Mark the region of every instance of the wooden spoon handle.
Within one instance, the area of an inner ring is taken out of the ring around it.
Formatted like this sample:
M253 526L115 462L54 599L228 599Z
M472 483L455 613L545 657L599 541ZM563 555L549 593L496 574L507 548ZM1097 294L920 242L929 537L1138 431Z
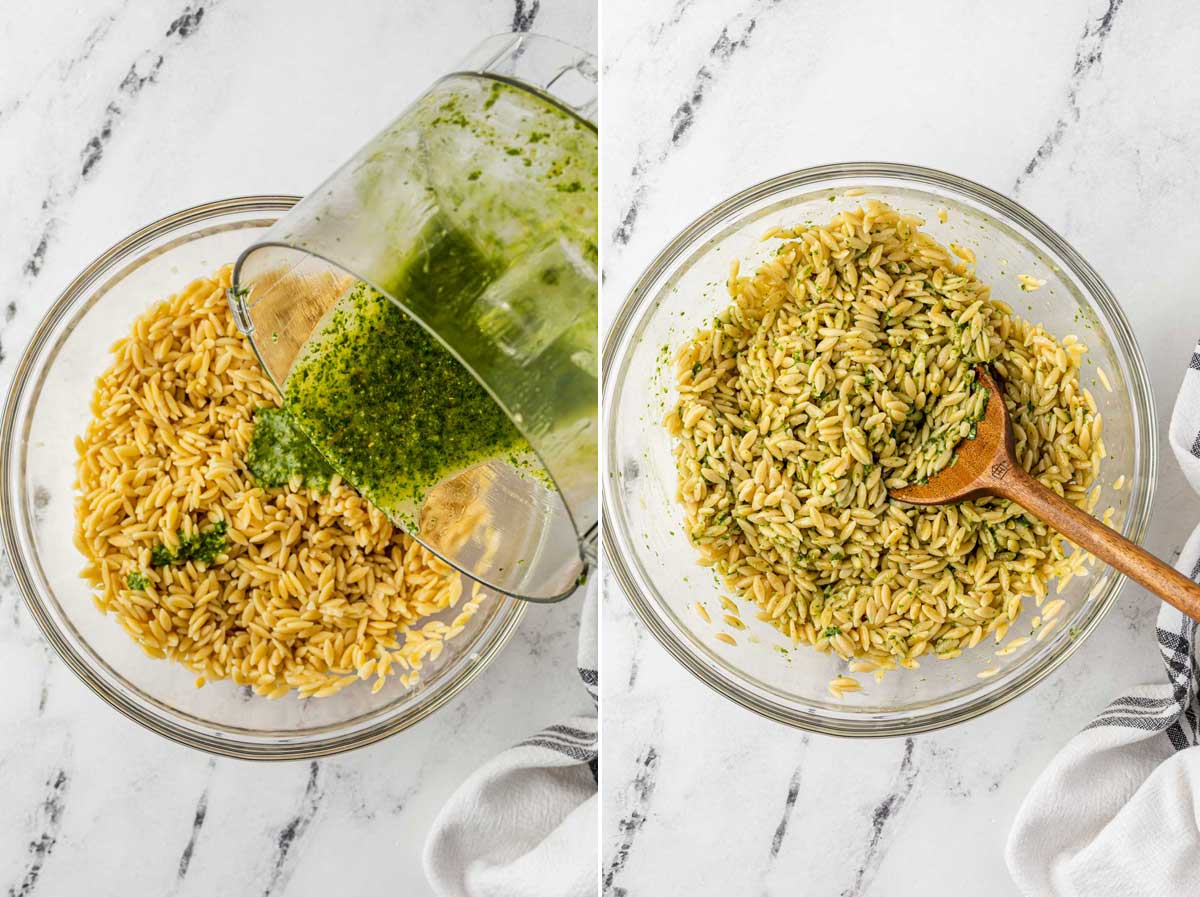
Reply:
M1200 621L1200 586L1174 569L1052 491L1014 464L1011 473L1004 478L997 491L1051 526L1064 537L1128 576L1192 618Z

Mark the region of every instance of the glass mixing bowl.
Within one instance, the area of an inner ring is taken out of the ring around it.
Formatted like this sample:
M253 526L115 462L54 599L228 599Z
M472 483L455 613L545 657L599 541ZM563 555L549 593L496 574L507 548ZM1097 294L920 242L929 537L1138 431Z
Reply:
M297 197L256 195L195 206L154 223L123 240L86 268L53 304L33 336L14 374L0 429L0 463L3 469L0 509L5 544L18 584L43 633L70 667L91 689L127 717L177 742L219 754L254 759L290 759L328 754L367 744L408 727L441 707L480 673L514 633L524 612L524 602L490 592L464 631L436 659L423 665L420 681L408 689L394 675L373 695L370 682L358 682L334 695L317 699L266 699L225 680L194 688L195 674L182 666L148 658L115 621L96 611L88 585L78 576L85 560L73 550L75 457L74 438L85 430L95 378L111 363L109 347L150 304L183 288L188 282L232 261L297 201Z
M806 169L756 185L718 205L679 233L640 277L614 320L604 348L604 434L607 470L603 485L604 545L609 568L644 623L679 662L719 693L771 719L809 730L848 736L895 735L926 731L975 717L1026 691L1058 667L1092 631L1113 602L1124 578L1098 562L1070 581L1058 596L1066 601L1057 627L1001 658L991 637L954 660L923 659L918 670L894 670L877 683L870 674L857 674L864 690L835 699L828 690L830 679L846 670L845 662L791 641L755 616L758 608L734 597L702 566L683 529L671 438L660 422L674 402L673 358L676 347L729 302L725 284L732 259L748 272L769 256L780 241L759 239L769 227L826 222L835 212L873 198L926 219L925 229L942 243L956 242L975 251L979 276L1021 316L1039 322L1060 338L1074 332L1089 348L1080 374L1103 413L1106 451L1099 482L1107 487L1098 507L1114 506L1114 526L1135 542L1144 536L1156 474L1154 413L1148 377L1127 320L1098 274L1054 231L1016 203L980 185L934 170L897 164L857 163ZM722 594L738 602L747 627L731 646L719 640ZM1010 633L1023 635L1036 613L1031 599ZM1021 273L1046 280L1041 289L1026 293L1017 286ZM713 622L706 622L693 606L704 603ZM1099 367L1107 373L1112 392L1100 385ZM942 207L948 212L946 224L937 219ZM978 678L984 669L998 670L988 678ZM1122 490L1110 486L1123 476Z

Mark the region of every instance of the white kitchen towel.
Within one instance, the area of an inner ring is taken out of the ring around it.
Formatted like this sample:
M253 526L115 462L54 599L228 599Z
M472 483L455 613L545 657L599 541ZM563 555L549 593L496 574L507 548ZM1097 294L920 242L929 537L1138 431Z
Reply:
M1179 897L1200 894L1200 704L1195 622L1164 603L1157 619L1156 635L1165 665L1165 682L1134 687L1112 702L1085 730L1073 738L1038 779L1019 811L1007 845L1007 866L1025 897ZM1189 481L1200 493L1200 345L1191 360L1171 421L1170 444ZM1187 540L1176 567L1200 582L1200 527Z
M594 711L598 700L596 597L599 576L593 573L583 605L577 665L579 675L591 699L594 712L552 725L500 755L475 772L453 795L436 819L426 844L424 862L427 876L438 897L595 897L599 879L597 799L597 719Z

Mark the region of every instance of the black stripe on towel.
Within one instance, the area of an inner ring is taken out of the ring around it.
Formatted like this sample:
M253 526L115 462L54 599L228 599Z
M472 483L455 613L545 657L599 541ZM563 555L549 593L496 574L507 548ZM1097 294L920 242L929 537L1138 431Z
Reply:
M553 733L589 743L594 743L596 739L596 732L590 732L560 724L557 724L546 727L543 731L549 733Z
M1172 697L1167 697L1159 699L1153 699L1130 696L1126 696L1121 698L1116 699L1110 703L1108 710L1125 707L1150 709L1151 708L1165 708L1170 705L1179 703Z
M1084 731L1103 726L1116 726L1154 732L1169 728L1178 728L1178 724L1174 717L1162 718L1158 717L1122 716L1102 716L1086 726Z
M1188 645L1186 638L1182 635L1178 633L1160 628L1157 628L1156 633L1157 639L1161 647L1169 651L1174 651L1177 655L1181 653L1186 657L1186 652Z
M595 735L588 738L578 739L562 735L549 729L545 729L538 733L533 738L543 741L549 741L559 743L565 746L574 747L587 751L596 752L597 740Z
M1160 718L1169 723L1177 719L1180 711L1179 703L1173 700L1169 706L1153 710L1143 709L1137 709L1125 707L1110 706L1100 713L1099 717L1106 717L1110 719L1129 718L1135 717L1145 719Z
M1200 724L1196 714L1195 708L1189 703L1184 712L1184 717L1190 727L1193 741L1197 738L1198 732L1198 724Z
M1102 712L1093 722L1099 724L1125 725L1128 721L1136 719L1153 725L1146 726L1154 732L1165 728L1179 720L1180 708L1176 705L1163 711L1157 712L1123 712L1118 708L1111 708Z
M582 743L560 737L551 733L542 732L534 736L530 741L536 740L542 742L552 742L560 745L566 748L578 749L586 752L595 753L597 749L596 743Z
M1193 355L1190 361L1189 367L1190 369L1200 371L1200 348Z
M1181 726L1177 722L1167 730L1167 735L1174 749L1178 751L1183 750L1191 746Z
M1191 448L1191 453L1196 457L1200 458L1200 433L1198 433L1196 438Z
M1200 678L1195 651L1197 624L1180 614L1175 623L1179 630L1156 627L1156 635L1168 676L1171 693L1170 697L1156 698L1125 696L1114 700L1085 730L1104 727L1117 727L1164 734L1174 750L1180 751L1200 743L1200 709L1197 705L1196 698ZM1200 582L1200 559L1191 572L1191 578ZM1200 351L1198 349L1191 365L1200 371ZM1200 458L1200 434L1191 450Z
M557 752L577 761L590 763L596 758L596 752L585 750L573 745L549 740L540 737L536 737L523 742L519 746L526 746L539 747Z

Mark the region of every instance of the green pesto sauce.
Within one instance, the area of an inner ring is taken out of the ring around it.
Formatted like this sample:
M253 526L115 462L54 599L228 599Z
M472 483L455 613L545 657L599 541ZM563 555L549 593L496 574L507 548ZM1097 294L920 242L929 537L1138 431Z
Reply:
M466 357L479 370L489 369L488 382L504 382L506 364L514 377L524 376L521 369L535 365L554 386L554 425L594 414L597 389L596 333L599 327L596 298L598 151L595 127L537 94L496 78L456 75L439 82L404 118L398 134L420 133L419 151L397 137L382 159L365 162L357 187L366 215L394 234L393 250L375 261L363 275L465 354L480 346L479 358ZM387 160L398 158L412 167L395 169Z
M213 563L219 555L226 553L229 549L229 541L227 536L228 526L227 522L222 520L213 524L209 529L188 534L181 530L177 530L178 548L173 550L161 542L151 549L151 566L156 568L172 565L180 565L190 562L194 562L206 565Z
M366 284L358 283L341 299L299 356L285 384L284 407L340 474L377 507L394 514L409 500L420 504L424 492L450 474L480 462L528 451L528 445L504 412L471 374L436 340L385 297Z
M523 377L534 366L555 392L542 420L531 419L541 408L517 409L532 432L560 429L594 413L596 391L597 139L594 127L536 94L502 80L458 75L442 80L391 127L357 164L355 187L364 221L380 233L379 250L359 272L457 348L468 363L495 384ZM320 458L371 502L411 531L426 492L445 478L482 461L500 459L552 488L532 449L494 399L440 342L374 287L360 282L342 296L302 349L284 383L284 413L259 414L247 464L261 486L277 486L299 472L313 488L329 481Z
M265 406L256 409L253 435L248 449L246 463L257 484L264 489L283 487L288 484L293 476L301 476L305 488L326 492L334 470L284 408Z
M418 179L439 196L439 205L455 209L455 216L477 236L486 251L508 254L532 236L539 241L553 231L575 245L594 268L598 262L597 231L598 153L595 127L541 95L500 78L475 75L452 75L442 80L415 105L401 127L421 133L427 164ZM361 185L368 193L378 188L378 183L369 174Z

